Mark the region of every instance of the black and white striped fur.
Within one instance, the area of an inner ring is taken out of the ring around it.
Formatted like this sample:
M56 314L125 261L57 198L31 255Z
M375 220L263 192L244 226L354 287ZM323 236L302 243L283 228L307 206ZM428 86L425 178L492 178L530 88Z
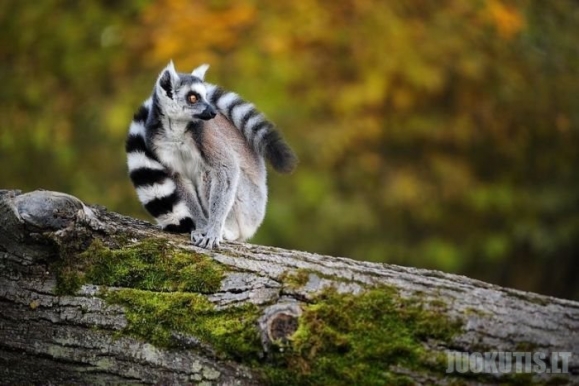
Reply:
M207 84L207 97L210 102L218 111L229 119L237 129L238 128L256 153L265 156L275 170L281 173L290 173L295 167L297 160L292 150L285 142L280 134L275 128L273 124L267 120L265 116L257 110L253 104L243 100L239 95L233 92L225 90L215 85Z
M244 101L236 94L204 82L204 76L208 66L202 65L189 74L177 74L171 62L160 74L151 97L145 101L136 113L130 127L126 145L129 174L141 202L164 230L175 232L191 232L192 243L205 248L217 247L222 240L242 241L252 236L263 220L267 198L265 159L269 160L275 170L285 173L292 171L297 161L295 155L269 121L250 103Z

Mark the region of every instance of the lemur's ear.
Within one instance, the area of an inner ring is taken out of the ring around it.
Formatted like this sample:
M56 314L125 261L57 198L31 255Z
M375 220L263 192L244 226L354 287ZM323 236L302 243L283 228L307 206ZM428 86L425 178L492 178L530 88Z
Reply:
M204 80L204 78L205 74L209 67L209 65L207 64L202 64L193 70L191 74L192 75L202 80Z
M179 79L179 76L175 70L174 65L171 60L169 63L161 73L158 80L158 86L163 89L168 97L172 99L173 91L175 86Z

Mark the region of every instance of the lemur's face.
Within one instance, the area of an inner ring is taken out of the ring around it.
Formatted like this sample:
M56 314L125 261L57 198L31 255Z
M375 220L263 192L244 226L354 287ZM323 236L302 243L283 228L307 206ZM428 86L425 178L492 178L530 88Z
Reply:
M192 74L180 74L176 73L171 62L161 74L157 82L156 88L158 97L165 114L171 119L180 121L207 120L214 118L216 115L215 109L209 104L206 98L206 88L203 79L204 74L207 67L202 66L198 69L194 70Z

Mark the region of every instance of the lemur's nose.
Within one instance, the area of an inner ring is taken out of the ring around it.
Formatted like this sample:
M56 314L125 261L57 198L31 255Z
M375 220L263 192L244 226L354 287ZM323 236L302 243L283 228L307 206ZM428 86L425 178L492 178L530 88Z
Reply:
M205 110L204 112L207 112L210 117L213 118L217 115L215 110L210 106L208 106Z
M209 105L207 105L203 111L199 114L196 115L196 117L201 119L204 120L209 120L215 118L216 114L214 108Z

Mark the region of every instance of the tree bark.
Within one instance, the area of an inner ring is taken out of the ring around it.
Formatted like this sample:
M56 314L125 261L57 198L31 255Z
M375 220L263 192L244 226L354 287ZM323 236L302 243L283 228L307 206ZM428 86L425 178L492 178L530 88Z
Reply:
M258 363L216 353L216 349L199 337L182 335L181 345L170 347L156 346L140 337L122 333L129 324L124 306L109 303L101 295L104 286L86 282L73 294L60 295L57 290L58 277L55 267L64 252L78 256L95 238L106 241L123 239L130 243L151 238L166 240L176 247L209 257L224 268L224 276L217 292L201 294L219 310L250 304L259 310L260 316L253 327L262 344L263 363L268 363L268 352L275 351L283 357L282 341L291 352L292 336L302 321L302 314L307 307L322 301L318 296L333 287L338 294L364 295L370 288L393 287L402 298L419 299L426 308L444 304L439 310L447 320L459 321L459 331L447 341L423 341L426 352L443 355L448 352L544 352L548 368L556 352L571 352L565 374L534 373L527 379L535 382L554 381L565 383L579 383L579 303L500 287L464 277L435 271L359 261L263 246L226 242L219 250L209 251L191 246L186 236L165 233L150 224L111 212L102 207L85 205L74 197L57 192L39 191L23 194L17 191L0 191L0 384L193 384L248 385L269 383ZM384 366L416 384L446 383L471 384L490 384L516 381L512 374L493 374L484 376L449 374L439 368L426 371L399 363L389 363Z

